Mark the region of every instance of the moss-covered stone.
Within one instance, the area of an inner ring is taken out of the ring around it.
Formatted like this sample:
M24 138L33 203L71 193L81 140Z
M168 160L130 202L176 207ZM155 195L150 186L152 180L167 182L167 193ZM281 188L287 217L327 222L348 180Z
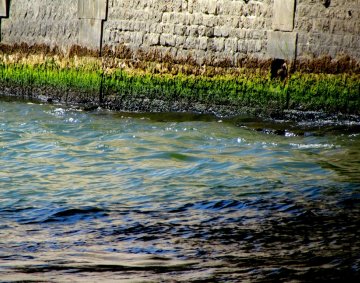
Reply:
M288 109L324 111L330 113L360 114L360 75L348 73L338 74L320 74L297 72L288 75L284 80L272 79L268 70L261 69L208 67L183 64L172 64L146 61L139 63L128 60L84 56L80 58L76 55L68 57L54 55L30 54L25 55L20 53L7 54L3 53L0 57L0 89L2 93L36 98L42 96L65 103L99 104L103 107L120 110L153 111L196 111L229 115L247 112L269 115Z

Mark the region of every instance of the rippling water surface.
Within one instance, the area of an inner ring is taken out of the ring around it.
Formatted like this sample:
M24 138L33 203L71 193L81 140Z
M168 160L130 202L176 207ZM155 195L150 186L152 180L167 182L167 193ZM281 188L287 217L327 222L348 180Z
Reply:
M333 280L356 281L360 274L360 134L355 132L339 132L322 135L310 134L298 137L289 132L282 136L261 132L210 117L193 115L164 115L119 114L103 111L83 112L54 105L39 105L22 102L0 101L0 281L69 282L155 282L204 282L321 281L328 282Z

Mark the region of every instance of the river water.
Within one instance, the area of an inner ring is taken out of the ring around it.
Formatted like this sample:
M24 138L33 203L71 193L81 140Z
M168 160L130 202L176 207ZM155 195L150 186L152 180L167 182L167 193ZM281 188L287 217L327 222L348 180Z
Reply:
M1 100L0 105L0 282L225 282L249 281L254 282L282 281L305 282L342 280L346 283L360 278L360 136L359 131L311 131L299 136L290 130L279 136L268 131L256 131L248 119L228 121L208 116L184 114L141 114L117 113L101 110L85 112L57 105L44 105Z

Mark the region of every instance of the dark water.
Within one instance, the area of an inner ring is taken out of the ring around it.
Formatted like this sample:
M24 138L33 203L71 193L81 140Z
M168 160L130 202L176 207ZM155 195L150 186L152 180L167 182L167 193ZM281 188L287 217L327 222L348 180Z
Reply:
M119 114L103 111L88 113L55 106L0 101L0 281L69 282L267 282L326 282L340 280L344 282L358 281L360 274L360 134L355 132L328 132L324 135L310 134L295 136L290 130L281 135L257 131L228 122L205 116L187 115L141 115Z

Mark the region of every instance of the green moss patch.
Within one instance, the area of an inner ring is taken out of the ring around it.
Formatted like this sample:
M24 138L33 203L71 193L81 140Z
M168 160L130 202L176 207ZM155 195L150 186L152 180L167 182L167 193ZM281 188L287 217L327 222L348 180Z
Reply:
M134 99L139 99L171 101L186 101L190 103L201 103L213 109L220 105L239 109L240 113L242 108L253 108L265 113L287 109L308 110L353 114L360 114L360 74L310 74L296 72L290 75L283 81L279 79L271 79L270 74L255 70L251 72L246 71L229 74L217 74L213 76L177 73L173 74L163 73L157 74L147 70L108 68L101 65L101 61L88 63L84 62L75 64L70 58L68 63L62 65L50 60L45 60L40 64L32 64L28 62L1 62L0 67L0 87L3 93L5 88L19 87L31 93L40 89L59 89L66 93L86 92L92 95L94 101L103 101L111 97L119 100ZM45 94L51 97L51 92Z

